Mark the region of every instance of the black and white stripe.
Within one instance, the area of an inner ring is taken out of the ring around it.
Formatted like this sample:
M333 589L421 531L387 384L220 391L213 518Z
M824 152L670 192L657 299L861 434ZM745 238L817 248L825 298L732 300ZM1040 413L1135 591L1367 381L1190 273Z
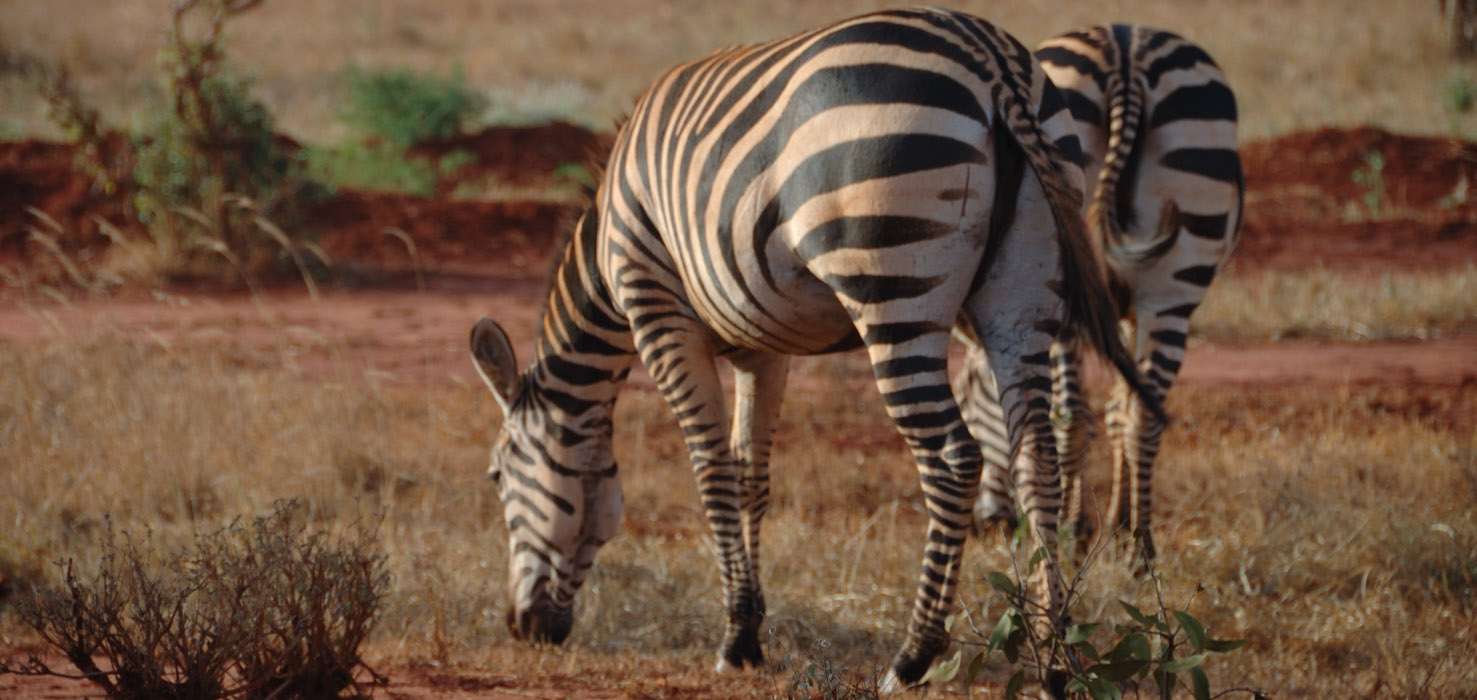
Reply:
M953 12L919 9L862 16L775 42L724 51L670 70L641 97L618 137L597 195L565 252L549 299L537 356L520 375L502 329L485 319L472 332L473 355L508 416L492 457L512 540L513 627L522 635L558 641L568 632L570 603L598 547L616 531L621 505L611 449L611 407L628 367L638 357L668 401L684 434L721 570L728 620L719 669L762 663L758 632L766 610L759 577L759 529L768 501L768 455L786 380L787 356L866 348L886 407L917 462L930 521L915 605L905 644L892 665L895 683L916 683L943 647L983 459L950 391L946 363L949 330L958 321L981 340L993 369L1027 517L1044 543L1054 541L1059 492L1056 454L1049 421L1051 341L1063 327L1074 329L1141 382L1117 334L1104 276L1096 267L1081 223L1081 175L1052 145L1071 141L1071 116L1026 48L984 20ZM1050 557L1035 572L1034 588L1048 612L1060 609L1061 583ZM726 358L738 374L735 406L725 406L716 361Z
M1202 48L1170 32L1119 24L1071 32L1044 42L1035 55L1063 95L1081 136L1082 165L1095 187L1085 212L1091 233L1099 238L1122 315L1122 331L1156 399L1163 401L1183 362L1190 318L1236 244L1244 187L1236 142L1237 110L1234 96L1219 68ZM1117 527L1133 532L1142 558L1154 557L1150 528L1152 467L1165 423L1149 413L1119 385L1108 405L1107 426L1113 453L1114 485L1110 516ZM1088 439L1090 414L1081 395L1076 350L1069 337L1052 349L1056 360L1053 415L1064 477L1068 519L1080 533L1087 534L1078 469ZM983 440L1000 434L985 376L963 378L965 417ZM1010 495L1002 464L989 464L976 514L981 521L1010 516Z

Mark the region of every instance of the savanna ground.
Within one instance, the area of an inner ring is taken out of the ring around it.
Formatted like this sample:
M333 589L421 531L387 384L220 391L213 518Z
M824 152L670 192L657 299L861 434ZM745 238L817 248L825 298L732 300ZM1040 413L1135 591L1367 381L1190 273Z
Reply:
M248 292L194 283L100 284L130 253L94 234L61 242L78 275L23 236L35 205L71 232L108 207L71 176L67 149L16 141L0 148L0 264L5 274L0 327L0 592L55 575L54 560L95 556L105 519L171 542L294 497L326 524L377 516L395 584L368 652L397 696L767 697L831 672L863 684L884 669L908 615L925 521L913 466L877 402L861 357L806 359L796 364L774 455L775 503L765 530L769 671L719 678L708 673L720 632L720 594L682 444L661 398L638 376L619 404L617 447L627 501L624 534L608 546L581 596L573 638L559 650L516 644L504 629L505 525L482 470L499 415L464 358L465 331L480 314L498 317L528 358L550 243L567 208L558 198L421 197L348 191L311 219L323 248L352 272L333 275L316 295L281 279ZM1477 689L1477 274L1477 204L1466 197L1477 147L1455 139L1477 124L1447 98L1471 68L1448 59L1441 26L1426 3L1395 14L1373 4L1244 2L1191 8L1169 1L1065 5L957 3L1002 23L1029 44L1067 27L1115 18L1159 24L1203 42L1226 70L1241 100L1249 192L1243 247L1199 314L1155 480L1159 568L1170 603L1191 609L1216 635L1250 642L1207 667L1215 687L1256 687L1278 696L1474 697ZM556 117L602 128L661 66L720 45L762 38L874 6L870 3L794 3L374 2L269 3L234 26L232 50L294 138L333 139L336 75L349 65L408 65L441 71L455 64L492 95L491 121ZM118 124L154 86L140 75L154 57L163 2L72 2L0 4L0 39L72 64L84 91ZM568 155L536 158L588 131L487 132L467 141L483 166L524 187ZM1151 586L1109 559L1093 567L1078 620L1119 620L1118 600L1150 602ZM975 624L986 627L1002 609L983 572L1008 568L1009 552L997 536L970 545L963 602ZM14 137L52 136L35 101L7 84L0 125ZM84 684L0 677L0 695L75 696L91 692ZM992 695L1009 672L997 656L978 686L934 688L934 693ZM0 648L20 652L36 643L13 618L0 616ZM1107 506L1102 440L1091 453L1092 509ZM385 227L403 230L419 245L412 260ZM1379 196L1363 177L1378 152Z

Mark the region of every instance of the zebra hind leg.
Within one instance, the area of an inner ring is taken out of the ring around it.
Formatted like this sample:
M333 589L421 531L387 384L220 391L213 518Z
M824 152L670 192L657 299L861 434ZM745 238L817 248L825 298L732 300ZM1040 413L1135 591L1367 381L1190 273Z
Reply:
M1140 401L1134 400L1127 404L1124 442L1125 468L1132 480L1130 526L1135 542L1136 573L1143 574L1156 555L1152 532L1152 474L1166 424L1144 408ZM1143 324L1139 347L1140 369L1162 404L1177 375L1183 360L1189 325L1189 314L1193 306L1180 305L1171 313L1153 313L1141 307L1136 313Z
M719 672L739 665L759 666L764 660L759 635L766 608L760 577L760 539L761 523L770 503L769 460L787 377L788 358L782 355L752 353L731 357L735 368L735 397L733 422L730 439L732 451L740 465L740 492L744 550L748 560L750 589L743 597L753 601L752 614L729 626L720 651Z
M1010 445L993 375L984 349L971 339L963 339L966 350L965 363L956 380L955 393L964 419L974 437L981 445L984 462L980 490L973 509L974 533L981 538L996 528L1008 539L1018 527L1018 512L1015 505L1013 485L1008 464Z
M905 643L895 657L883 689L896 690L918 684L936 657L950 645L945 619L953 612L963 549L971 523L972 509L979 483L982 460L980 447L963 421L951 390L947 370L948 326L914 322L858 323L863 338L873 338L868 347L877 383L888 412L915 459L929 520L922 566Z
M1084 506L1084 487L1081 471L1087 448L1092 436L1092 414L1083 396L1080 379L1080 355L1074 337L1070 331L1065 331L1051 346L1052 374L1052 403L1051 420L1062 477L1064 529L1075 546L1075 555L1080 563L1095 532Z

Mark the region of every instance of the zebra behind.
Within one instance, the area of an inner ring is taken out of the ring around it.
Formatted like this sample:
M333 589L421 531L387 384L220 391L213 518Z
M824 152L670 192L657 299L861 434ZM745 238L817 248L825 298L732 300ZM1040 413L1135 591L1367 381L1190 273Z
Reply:
M1042 43L1035 56L1063 95L1081 137L1082 166L1095 186L1086 211L1088 226L1110 269L1110 284L1120 307L1122 331L1156 400L1165 399L1184 358L1190 318L1237 242L1244 190L1236 137L1237 111L1234 95L1220 69L1203 49L1173 33L1145 27L1117 24L1067 33ZM1107 405L1107 431L1112 451L1113 489L1108 515L1115 527L1132 533L1142 562L1153 558L1155 552L1150 528L1152 468L1166 424L1118 383ZM1080 392L1078 351L1069 334L1053 347L1053 414L1062 469L1066 519L1083 542L1089 534L1079 473L1092 419ZM987 468L975 515L980 523L1014 516L1004 464L987 446L999 443L1003 432L984 355L971 351L960 391L967 421L987 447Z
M887 409L916 461L930 519L908 635L892 666L892 684L915 684L943 648L983 459L950 390L945 356L951 327L960 318L980 339L1000 387L1006 427L1019 456L1013 465L1036 537L1053 542L1059 503L1057 463L1049 423L1048 345L1063 327L1075 329L1137 385L1142 382L1116 332L1104 275L1093 258L1081 225L1081 174L1052 145L1071 136L1069 114L1027 49L985 20L954 12L919 10L866 15L771 43L723 51L670 70L644 93L621 129L592 203L577 224L554 276L533 362L520 372L506 334L493 320L480 320L470 336L474 362L506 415L490 459L510 537L510 626L516 636L560 643L571 630L573 600L600 548L620 527L621 494L612 447L614 399L638 358L678 417L716 549L728 619L718 669L762 664L759 635L766 608L760 580L760 525L769 501L768 461L787 376L787 357L865 348ZM1033 572L1033 591L1050 611L1060 610L1061 580L1049 557ZM727 407L719 379L720 356L736 371L736 399Z

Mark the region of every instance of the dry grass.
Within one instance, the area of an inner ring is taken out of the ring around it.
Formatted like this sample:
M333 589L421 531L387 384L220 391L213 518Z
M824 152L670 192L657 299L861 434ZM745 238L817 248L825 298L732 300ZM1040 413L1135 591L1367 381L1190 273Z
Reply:
M1225 276L1217 280L1192 321L1197 334L1217 340L1276 340L1292 338L1314 338L1346 341L1424 339L1477 330L1477 267L1431 272L1388 272L1377 275L1351 275L1320 268L1294 272L1277 271Z
M232 28L232 50L242 67L258 77L262 95L291 133L317 141L333 137L343 69L353 65L372 67L402 66L445 73L457 65L495 100L493 115L501 120L565 116L603 126L626 109L637 92L667 66L722 46L771 38L831 20L896 3L861 0L809 4L778 1L677 3L669 0L441 0L433 4L403 0L317 0L311 3L271 2ZM1177 0L1113 0L1105 3L969 2L943 3L975 12L1000 23L1030 45L1072 27L1109 21L1136 21L1176 30L1206 46L1228 73L1243 109L1243 136L1256 137L1325 124L1374 124L1401 131L1428 133L1473 129L1477 115L1453 116L1445 108L1450 81L1474 72L1450 59L1434 1L1394 10L1385 4L1313 0L1292 3L1262 0L1187 5ZM86 94L124 125L157 89L148 78L161 37L168 0L98 3L93 0L0 3L0 42L67 62L78 75ZM11 83L0 83L0 126L9 131L47 132L41 107Z
M480 387L383 385L349 370L315 378L284 368L280 356L227 346L160 346L105 336L0 346L0 523L0 563L24 577L60 556L95 552L104 513L123 526L149 524L163 541L267 508L274 498L300 497L316 518L340 522L378 511L395 584L370 657L412 675L448 664L569 692L615 686L637 693L765 696L783 689L793 671L818 658L860 675L882 668L906 620L924 522L914 471L876 401L855 401L872 390L860 358L801 361L795 381L835 390L796 392L787 406L776 461L776 500L765 541L771 607L768 649L782 671L718 682L706 674L719 634L719 595L688 468L671 418L655 393L631 389L621 401L617 445L627 492L626 534L608 546L581 600L576 632L567 650L533 649L512 643L502 625L506 535L495 498L481 477L495 411ZM1219 636L1245 637L1252 643L1210 668L1216 686L1255 685L1285 695L1470 695L1477 692L1477 673L1467 661L1477 652L1477 519L1470 506L1477 498L1477 393L1470 388L1378 388L1179 391L1159 482L1162 565L1174 604L1185 602ZM1111 562L1095 570L1078 620L1119 615L1113 600L1151 595ZM1005 550L989 542L972 550L966 565L970 605L1000 611L981 574L1007 566ZM6 619L0 633L20 640L18 626Z

